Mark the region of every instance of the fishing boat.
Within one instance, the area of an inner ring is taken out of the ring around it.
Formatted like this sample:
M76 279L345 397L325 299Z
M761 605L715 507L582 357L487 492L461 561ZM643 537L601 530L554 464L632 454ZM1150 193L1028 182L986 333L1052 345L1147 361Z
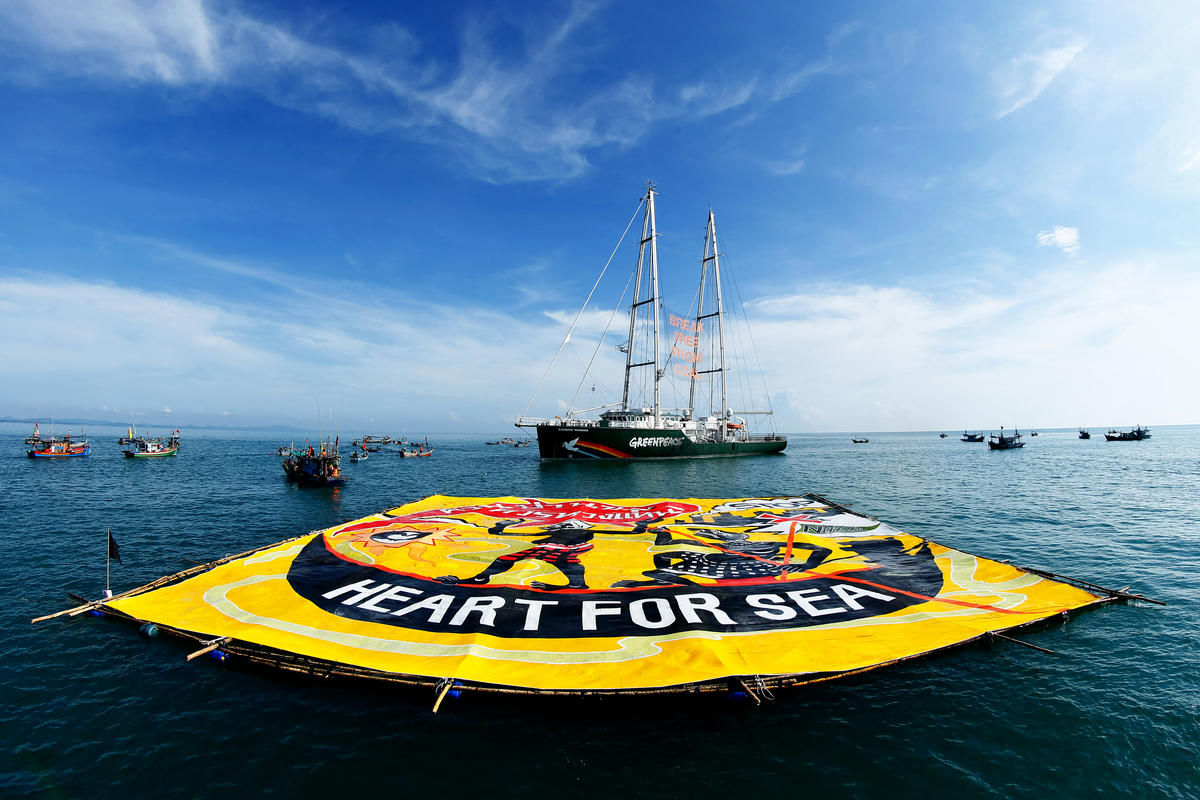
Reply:
M118 439L118 445L134 445L139 438L137 435L135 426L131 424L127 428L127 434Z
M1089 431L1080 427L1078 435L1078 439L1090 439L1091 435Z
M515 421L518 427L535 429L541 459L628 459L733 456L779 453L787 447L787 438L774 432L768 397L765 410L733 411L729 404L727 354L728 332L714 214L709 209L695 314L668 313L664 331L660 296L654 184L650 183L641 202L644 208L629 314L628 335L616 348L626 356L621 401L584 409L569 409L565 415L549 419L522 416ZM663 403L663 389L672 390L680 407L670 408ZM748 430L746 417L760 418L762 433ZM570 339L569 330L559 353ZM606 327L597 350L609 331ZM600 412L594 419L583 415Z
M1005 434L1002 425L1000 434L992 434L988 442L989 449L994 450L1002 450L1017 449L1023 447L1025 443L1022 440L1022 436L1017 430L1010 434Z
M961 440L962 442L975 443L983 442L985 439L984 433L971 433L964 431Z
M1036 437L1039 435L1038 432L1034 431L1030 433L1031 438L1032 437Z
M346 483L340 472L340 456L335 442L322 442L319 451L311 446L301 451L294 451L283 459L282 466L288 479L308 486L337 486Z
M366 460L370 457L368 452L359 450L360 451L353 451L349 457L350 461L355 462Z
M403 449L399 451L401 456L406 457L427 457L432 456L434 452L434 448L424 449L418 445L418 449Z
M939 438L943 438L941 439L947 438L947 434L943 432L939 434Z
M1111 430L1105 434L1106 441L1138 441L1151 438L1150 429L1139 425L1127 432L1124 432L1115 430Z
M179 440L177 432L168 439L137 437L132 440L133 449L127 449L123 451L125 458L149 458L175 456L179 449Z
M44 439L27 452L28 458L57 458L80 457L88 456L90 452L90 443L85 439L78 441L73 441L69 432L65 437Z
M860 444L869 443L869 438L854 438L852 437L851 441L856 444Z
M33 432L30 436L24 439L24 444L34 446L41 444L44 441L41 437L38 422L35 420Z

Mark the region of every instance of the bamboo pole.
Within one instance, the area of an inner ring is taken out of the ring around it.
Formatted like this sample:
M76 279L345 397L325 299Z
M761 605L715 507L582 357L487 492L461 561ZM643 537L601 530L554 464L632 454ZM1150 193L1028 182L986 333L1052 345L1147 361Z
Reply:
M1046 654L1055 655L1054 651L1049 649L1016 639L997 632L990 632L991 636L1010 642L1022 645Z
M432 713L437 713L442 702L447 694L454 685L454 679L447 679L443 688L437 698L432 710Z
M223 637L210 642L203 648L193 652L186 656L186 660L190 661L198 657L213 651L225 644L231 641L231 637Z

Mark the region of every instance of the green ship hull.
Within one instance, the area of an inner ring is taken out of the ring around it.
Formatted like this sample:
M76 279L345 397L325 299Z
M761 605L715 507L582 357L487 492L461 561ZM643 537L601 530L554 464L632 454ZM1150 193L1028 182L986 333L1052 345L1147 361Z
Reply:
M561 459L650 459L742 456L774 454L783 451L788 444L785 436L744 437L723 442L694 442L677 429L650 429L561 424L541 424L536 427L540 458L544 460Z

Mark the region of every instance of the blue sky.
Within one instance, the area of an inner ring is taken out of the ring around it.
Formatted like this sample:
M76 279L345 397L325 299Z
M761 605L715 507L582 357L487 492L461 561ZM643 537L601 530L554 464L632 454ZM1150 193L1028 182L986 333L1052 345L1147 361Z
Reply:
M1195 423L1200 287L1200 14L1190 3L693 3L573 2L396 4L0 0L0 373L0 415L241 424L314 425L317 401L347 425L435 431L500 431L521 411L651 178L659 185L658 223L667 304L686 307L711 203L745 302L780 428L792 432ZM588 319L529 411L553 415L569 400L590 350ZM627 244L613 262L623 281L637 254Z

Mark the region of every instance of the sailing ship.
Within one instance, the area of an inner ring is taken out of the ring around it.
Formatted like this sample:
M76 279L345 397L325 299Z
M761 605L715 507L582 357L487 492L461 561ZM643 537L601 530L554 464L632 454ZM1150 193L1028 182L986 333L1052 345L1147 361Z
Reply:
M282 462L283 469L288 479L308 486L338 486L345 483L345 479L340 476L340 456L337 451L336 442L322 442L319 451L310 445L305 450L295 451L286 456Z
M150 458L176 456L180 445L179 431L177 430L167 440L160 437L155 438L139 437L133 437L130 442L134 448L122 451L126 458Z
M1017 431L1006 435L1002 425L1000 434L992 434L988 442L989 449L994 450L1000 450L1017 449L1023 447L1025 443L1022 440L1022 435Z
M73 441L69 431L63 438L57 438L41 439L33 448L27 451L27 457L32 458L60 458L89 456L90 450L90 445L86 438L81 441Z
M786 449L787 438L772 431L754 435L747 427L746 416L761 416L771 428L772 410L762 410L734 411L729 407L726 316L713 210L709 209L695 316L667 314L672 343L664 359L655 210L655 185L650 183L642 200L644 212L636 266L632 280L634 293L629 315L628 338L617 348L626 355L621 402L568 412L553 419L521 417L516 420L517 427L535 429L541 459L627 459L735 456L777 453ZM664 408L661 385L667 373L688 383L687 404L684 408ZM708 413L701 413L698 401L710 396ZM595 419L581 415L601 411Z

